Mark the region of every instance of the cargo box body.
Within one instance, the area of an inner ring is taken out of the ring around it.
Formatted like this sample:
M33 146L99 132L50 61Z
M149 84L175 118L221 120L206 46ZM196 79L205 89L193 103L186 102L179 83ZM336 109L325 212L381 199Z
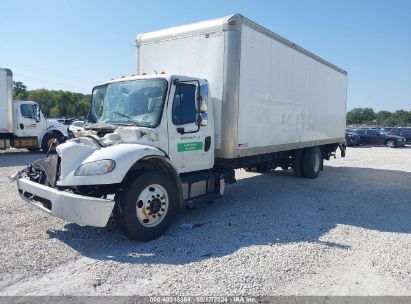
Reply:
M0 68L0 133L13 133L13 112L12 105L13 107L12 100L13 89L12 72L8 69Z
M341 69L240 15L233 15L227 17L158 31L137 36L137 73L165 72L169 74L183 75L207 79L209 82L214 112L216 158L230 159L334 143L343 143L345 135L347 73Z

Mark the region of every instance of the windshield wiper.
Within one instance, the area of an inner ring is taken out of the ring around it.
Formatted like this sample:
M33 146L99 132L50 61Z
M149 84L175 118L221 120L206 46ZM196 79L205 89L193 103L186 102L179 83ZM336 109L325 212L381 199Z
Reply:
M114 111L113 113L129 119L129 121L131 121L134 125L138 126L137 122L130 116L125 114Z

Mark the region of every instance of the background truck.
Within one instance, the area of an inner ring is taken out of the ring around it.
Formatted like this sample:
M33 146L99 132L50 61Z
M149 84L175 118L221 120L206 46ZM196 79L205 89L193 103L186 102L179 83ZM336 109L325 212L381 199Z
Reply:
M33 151L41 149L46 152L51 143L56 141L56 144L62 143L67 135L67 128L60 124L46 120L38 104L33 101L13 101L13 88L12 71L9 69L0 68L0 149L7 149L11 147L18 148L26 148Z
M104 227L112 215L130 237L145 241L157 238L166 231L177 211L185 205L222 196L226 184L235 183L235 169L243 168L265 172L279 167L285 170L292 169L295 175L315 179L323 168L323 160L334 156L338 146L345 155L346 72L300 47L240 15L233 16L142 34L137 37L137 67L138 75L111 81L94 88L86 133L57 147L57 154L35 163L14 175L21 198L50 214L79 224Z

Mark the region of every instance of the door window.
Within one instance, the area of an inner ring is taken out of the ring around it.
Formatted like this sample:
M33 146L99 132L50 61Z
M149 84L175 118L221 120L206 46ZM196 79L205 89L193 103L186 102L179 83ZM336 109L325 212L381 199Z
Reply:
M186 84L181 83L176 86L175 96L174 97L172 109L172 118L173 124L177 125L181 125L190 123L194 123L196 120L196 116L197 112L196 107L196 85Z
M35 119L36 117L36 108L34 105L26 104L22 104L20 107L21 114L24 118Z

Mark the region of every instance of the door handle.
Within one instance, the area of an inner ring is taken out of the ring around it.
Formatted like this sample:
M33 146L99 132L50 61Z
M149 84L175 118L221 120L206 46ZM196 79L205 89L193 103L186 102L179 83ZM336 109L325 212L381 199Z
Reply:
M206 152L210 149L211 145L211 136L207 136L205 139L204 150Z

